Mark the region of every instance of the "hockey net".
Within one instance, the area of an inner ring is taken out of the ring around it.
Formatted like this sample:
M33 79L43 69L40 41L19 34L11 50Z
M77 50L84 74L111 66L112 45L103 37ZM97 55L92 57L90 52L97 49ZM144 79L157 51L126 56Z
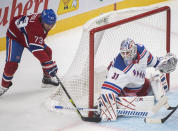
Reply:
M144 44L147 49L155 56L162 56L169 52L170 48L170 8L166 6L164 7L151 7L133 8L125 10L117 11L110 12L97 17L87 22L83 27L83 32L79 46L77 52L69 69L66 73L62 79L63 84L75 103L79 107L86 107L93 108L94 103L95 104L100 93L100 88L106 76L107 72L107 68L110 62L118 55L121 41L127 38L131 38L137 43ZM48 102L50 109L55 110L53 105L58 105L66 107L73 107L63 90L59 87L50 97L50 102ZM149 69L148 72L152 72L152 69ZM167 76L168 80L169 83L169 76Z

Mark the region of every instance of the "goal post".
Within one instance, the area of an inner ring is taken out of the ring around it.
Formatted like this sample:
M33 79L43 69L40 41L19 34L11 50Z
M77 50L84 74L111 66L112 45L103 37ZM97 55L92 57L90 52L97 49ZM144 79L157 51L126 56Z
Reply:
M166 22L166 33L165 37L166 45L166 52L170 52L170 16L170 8L168 6L164 6L164 7L157 8L150 11L145 12L140 14L123 19L120 20L115 22L111 23L98 27L94 28L91 30L90 31L90 45L89 68L90 72L89 73L89 104L89 108L93 108L94 102L94 50L95 38L94 36L96 32L98 32L112 28L116 26L120 26L120 25L135 21L136 20L141 19L145 17L163 12L166 12L165 20ZM169 86L169 80L170 82L169 74L167 74L168 88ZM92 113L91 111L90 113Z
M99 96L101 87L106 77L107 72L107 68L109 64L118 54L120 49L120 45L123 39L131 38L137 43L144 44L147 49L155 56L164 56L168 52L170 52L170 9L168 6L160 7L151 7L145 7L133 8L115 11L110 12L101 15L89 21L83 26L83 30L80 42L74 58L68 70L62 79L63 84L77 106L80 107L92 108L96 103ZM67 107L72 107L72 106L67 97L60 86L49 98L47 105L50 109L55 110L53 107L56 105ZM169 75L166 76L169 84ZM152 69L148 69L148 73L152 71ZM92 112L89 112L89 116L92 116Z

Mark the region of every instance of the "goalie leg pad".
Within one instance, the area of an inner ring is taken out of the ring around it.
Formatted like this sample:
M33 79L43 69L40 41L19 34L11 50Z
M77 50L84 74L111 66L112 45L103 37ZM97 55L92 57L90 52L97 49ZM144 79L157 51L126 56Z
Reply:
M117 119L117 114L116 99L116 94L112 93L104 93L103 95L102 93L98 101L100 110L100 116L103 122L104 121L113 121Z
M166 93L164 92L168 90L167 80L166 79L166 75L163 73L158 72L160 71L156 71L152 77L150 79L151 85L153 92L154 95L156 100L158 101L162 98L161 97L165 96Z
M168 90L168 85L166 75L167 74L163 73L160 75L161 83L161 84L165 92L169 91Z

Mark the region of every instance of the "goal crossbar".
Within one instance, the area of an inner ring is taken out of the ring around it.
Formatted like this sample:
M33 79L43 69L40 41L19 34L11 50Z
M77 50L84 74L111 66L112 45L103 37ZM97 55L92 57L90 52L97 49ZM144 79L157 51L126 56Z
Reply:
M159 8L155 9L154 9L150 11L133 16L111 23L98 27L91 29L89 33L90 39L89 38L90 43L89 54L89 71L90 69L89 76L89 108L93 108L94 102L94 69L94 41L95 43L94 36L97 31L98 32L120 25L139 19L152 15L165 11L167 12L166 15L167 18L166 19L167 24L166 25L166 44L167 52L170 52L170 25L171 21L170 16L171 18L170 11L170 7L166 6L162 7ZM169 80L170 82L169 75L168 73L166 76L167 77L168 85L169 87ZM90 112L89 115L91 117L93 112Z

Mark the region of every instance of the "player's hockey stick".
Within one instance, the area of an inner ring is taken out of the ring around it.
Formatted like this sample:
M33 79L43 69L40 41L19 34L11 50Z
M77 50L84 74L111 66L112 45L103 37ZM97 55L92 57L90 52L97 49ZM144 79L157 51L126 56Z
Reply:
M99 117L86 117L82 116L82 115L74 102L65 88L63 84L58 77L57 75L56 77L59 82L59 83L63 89L69 99L69 100L71 103L75 108L75 109L83 121L94 122L100 122L101 120L101 118Z
M172 110L168 115L163 118L160 119L156 118L145 118L145 121L144 119L145 123L153 123L158 124L163 123L176 111L178 107L178 105L175 107L170 107L166 110Z

